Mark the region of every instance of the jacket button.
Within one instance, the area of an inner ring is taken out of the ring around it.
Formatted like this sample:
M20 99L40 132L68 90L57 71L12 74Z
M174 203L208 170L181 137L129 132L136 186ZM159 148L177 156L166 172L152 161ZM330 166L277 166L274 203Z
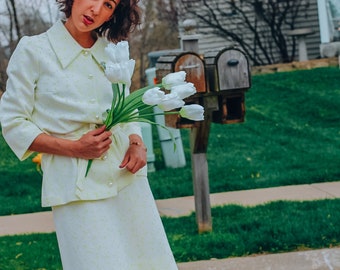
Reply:
M113 182L109 182L107 185L110 187L114 186L113 185Z

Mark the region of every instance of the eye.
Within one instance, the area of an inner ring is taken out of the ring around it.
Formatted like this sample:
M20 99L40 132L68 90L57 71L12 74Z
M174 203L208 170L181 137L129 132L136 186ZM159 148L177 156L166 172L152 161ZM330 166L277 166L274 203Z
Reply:
M112 6L111 2L107 1L109 2L105 2L104 4L107 8L112 9L113 9L113 4Z
M117 1L113 0L109 0L104 3L104 4L107 8L111 9L115 9L115 8L118 4L117 5Z

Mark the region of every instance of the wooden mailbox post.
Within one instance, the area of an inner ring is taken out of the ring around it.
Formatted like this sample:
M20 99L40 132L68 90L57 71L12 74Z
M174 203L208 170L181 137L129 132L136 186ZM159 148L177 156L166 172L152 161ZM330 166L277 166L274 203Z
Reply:
M207 53L203 58L195 52L190 51L176 52L170 53L159 58L156 64L156 77L159 80L169 73L183 70L187 72L186 80L194 84L197 90L196 94L184 100L188 104L200 104L205 108L204 121L197 122L188 120L176 115L166 115L165 120L166 125L175 128L191 128L190 141L195 203L196 219L199 233L208 232L212 230L212 226L209 185L208 168L207 158L206 158L211 122L225 124L244 122L245 110L245 101L244 92L250 88L250 73L248 61L244 54L239 50L232 48L227 48L220 51ZM188 49L199 48L192 39L186 38L183 42L183 49ZM184 41L188 42L187 48Z

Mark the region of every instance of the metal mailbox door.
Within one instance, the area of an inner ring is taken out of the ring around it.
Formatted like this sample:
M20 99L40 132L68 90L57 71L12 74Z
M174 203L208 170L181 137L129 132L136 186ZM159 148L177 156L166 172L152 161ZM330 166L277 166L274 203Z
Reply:
M162 77L169 73L181 71L185 71L187 75L186 76L186 81L194 84L198 93L206 92L206 82L204 62L197 53L190 52L175 52L160 57L157 62L156 66L156 70L157 80L161 81Z
M186 104L202 104L201 98L201 94L207 92L207 87L204 62L198 54L191 52L172 52L172 53L162 56L157 60L156 66L156 76L158 81L160 82L164 76L168 74L173 72L184 71L186 72L186 81L193 83L197 91L197 93L185 99ZM177 128L190 128L194 127L198 124L194 121L183 118L177 115L165 115L165 124L170 127Z
M186 80L194 84L198 93L205 92L206 92L206 86L205 69L203 60L196 54L194 53L184 53L178 57L176 62L174 64L174 71L185 71L187 75Z
M220 91L229 90L242 89L246 89L250 88L250 74L248 61L245 55L240 51L236 49L226 49L221 51L217 57L216 62L218 77L219 89Z

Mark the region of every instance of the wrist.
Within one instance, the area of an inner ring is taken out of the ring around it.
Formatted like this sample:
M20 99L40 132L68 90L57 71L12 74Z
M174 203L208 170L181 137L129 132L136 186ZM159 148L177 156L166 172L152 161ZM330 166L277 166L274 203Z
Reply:
M147 151L147 149L145 145L143 145L145 144L139 141L131 140L129 144L129 146L133 146L140 147L144 150Z

